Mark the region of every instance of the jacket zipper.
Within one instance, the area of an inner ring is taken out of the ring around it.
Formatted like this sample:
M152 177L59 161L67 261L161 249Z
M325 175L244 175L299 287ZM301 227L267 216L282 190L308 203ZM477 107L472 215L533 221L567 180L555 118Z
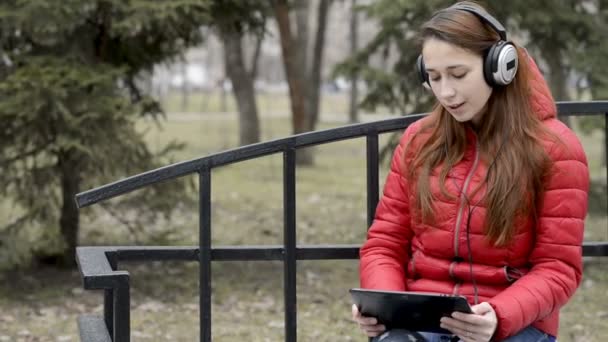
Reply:
M465 202L465 194L468 189L469 184L471 180L477 166L479 159L479 143L480 142L476 141L475 148L475 158L473 166L469 172L466 178L461 191L460 202L455 228L454 243L454 249L455 257L459 257L459 236L460 228Z

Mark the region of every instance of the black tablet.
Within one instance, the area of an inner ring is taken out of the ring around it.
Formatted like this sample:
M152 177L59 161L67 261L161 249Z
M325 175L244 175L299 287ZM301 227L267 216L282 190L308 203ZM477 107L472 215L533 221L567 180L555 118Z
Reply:
M447 330L440 328L440 319L445 316L449 316L456 311L468 313L473 313L465 297L433 293L409 292L382 291L353 288L350 292L354 302L364 316L376 317L380 323L384 324L388 329L397 328L406 329L412 331L419 331L441 333L450 333Z

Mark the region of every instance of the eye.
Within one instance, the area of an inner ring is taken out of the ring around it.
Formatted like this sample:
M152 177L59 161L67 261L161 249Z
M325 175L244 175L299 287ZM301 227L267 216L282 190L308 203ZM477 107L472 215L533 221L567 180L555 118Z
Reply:
M430 77L430 79L432 82L436 82L440 80L441 78L440 76L436 76L434 77Z
M466 71L465 73L458 74L454 74L453 77L457 79L461 79L465 77L467 75Z

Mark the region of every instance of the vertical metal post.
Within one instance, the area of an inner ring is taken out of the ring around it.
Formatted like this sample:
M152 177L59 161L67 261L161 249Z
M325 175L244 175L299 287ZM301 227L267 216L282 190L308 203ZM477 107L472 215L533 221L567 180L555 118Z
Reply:
M206 164L199 172L199 275L200 335L200 342L211 342L211 168Z
M114 313L114 335L113 342L130 342L130 304L129 281L129 275L123 275L118 280L115 288L114 289L114 298L113 307Z
M369 228L372 224L379 199L379 159L378 134L376 131L368 133L366 143L367 159L367 227Z
M104 289L104 320L110 336L113 336L114 330L114 289ZM117 263L116 258L108 257L108 261L112 270L117 271Z
M606 177L607 197L608 195L608 112L604 112L604 122L605 126L604 137L604 145L605 158L604 160L606 164ZM608 198L607 201L607 206L606 210L608 216ZM608 238L608 226L606 231L607 235L607 240Z
M378 133L375 131L371 131L366 138L366 150L367 156L366 160L367 180L367 229L369 229L373 222L377 205L379 200L379 150ZM372 337L367 340L372 342Z
M283 203L284 207L284 292L285 318L285 340L288 342L297 342L297 308L296 277L296 185L295 177L296 175L295 162L295 158L296 152L295 148L289 148L284 151L283 171L284 175Z
M114 309L113 311L114 301L114 289L104 289L104 320L110 336L113 336L114 326L113 321Z

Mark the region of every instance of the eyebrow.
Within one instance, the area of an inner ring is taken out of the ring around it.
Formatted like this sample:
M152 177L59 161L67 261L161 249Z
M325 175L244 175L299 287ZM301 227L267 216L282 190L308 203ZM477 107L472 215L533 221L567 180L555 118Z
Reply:
M466 67L466 65L458 64L460 65L456 65L448 66L447 69L449 69L447 70L454 69L462 67ZM427 73L428 72L430 71L432 72L436 71L435 69L431 68L426 68Z

